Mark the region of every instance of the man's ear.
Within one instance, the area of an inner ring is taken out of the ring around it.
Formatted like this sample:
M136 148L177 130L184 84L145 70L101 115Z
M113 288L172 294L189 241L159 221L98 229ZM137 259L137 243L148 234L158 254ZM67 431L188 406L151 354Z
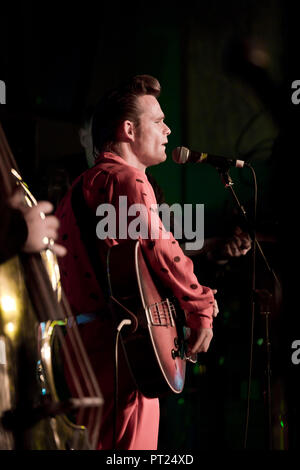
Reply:
M123 141L127 142L131 142L134 140L135 134L134 130L135 130L134 124L132 121L126 120L124 121L123 121L119 127L118 134L118 138Z
M78 132L79 136L80 142L83 148L86 148L88 146L89 132L88 130L84 128L80 128Z

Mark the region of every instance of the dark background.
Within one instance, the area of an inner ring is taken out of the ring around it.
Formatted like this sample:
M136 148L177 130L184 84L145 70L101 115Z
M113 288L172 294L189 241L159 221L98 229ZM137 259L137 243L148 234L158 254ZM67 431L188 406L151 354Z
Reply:
M163 188L168 203L205 203L205 236L228 235L239 218L234 203L214 168L204 165L182 167L172 162L171 150L180 144L193 149L248 160L256 171L258 184L257 230L265 253L280 279L284 294L282 300L259 254L257 254L257 287L269 289L274 298L271 321L272 367L272 435L274 449L295 449L299 441L299 367L291 363L291 343L300 337L297 303L298 236L297 225L297 173L299 108L291 102L291 83L300 78L297 48L297 19L292 7L278 0L211 2L189 1L180 6L173 2L150 3L146 2L102 2L96 7L94 3L86 2L76 8L73 3L55 1L47 3L27 2L14 9L7 4L1 13L0 46L0 79L6 82L6 105L0 105L1 121L23 176L37 198L46 197L50 172L63 162L68 169L85 165L77 133L78 127L84 109L95 102L105 90L134 74L147 73L156 76L162 85L161 105L172 133L169 138L167 162L150 170ZM200 281L217 287L220 314L215 322L214 339L209 352L200 359L200 365L188 367L185 391L179 396L172 395L162 400L159 449L242 449L244 444L251 319L250 284L251 254L215 270L204 264L194 264ZM255 314L253 374L247 448L268 449L266 417L266 361L264 321L257 308ZM253 179L248 169L230 170L235 189L251 218L253 211ZM258 50L264 52L264 56L253 54Z

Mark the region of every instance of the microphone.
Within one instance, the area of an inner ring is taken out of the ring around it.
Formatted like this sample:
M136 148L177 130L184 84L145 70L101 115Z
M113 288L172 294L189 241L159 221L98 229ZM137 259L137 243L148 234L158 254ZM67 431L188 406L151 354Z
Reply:
M218 169L224 170L234 167L241 168L245 166L249 166L246 162L242 160L230 159L222 156L218 156L210 154L194 151L189 149L185 147L178 147L173 150L172 155L173 160L177 163L182 164L189 162L194 163L207 163L213 166Z

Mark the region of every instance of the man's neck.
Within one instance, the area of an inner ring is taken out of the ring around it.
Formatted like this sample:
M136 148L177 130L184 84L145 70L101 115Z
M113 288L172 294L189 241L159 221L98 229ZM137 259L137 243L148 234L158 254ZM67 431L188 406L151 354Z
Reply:
M134 167L141 171L145 172L146 168L147 168L139 159L132 150L130 146L126 143L121 142L117 144L116 144L113 150L117 155L124 159L129 165Z

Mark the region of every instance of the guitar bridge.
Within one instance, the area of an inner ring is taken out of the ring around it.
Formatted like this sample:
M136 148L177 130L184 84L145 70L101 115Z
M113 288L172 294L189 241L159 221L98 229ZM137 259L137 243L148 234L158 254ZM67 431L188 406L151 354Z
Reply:
M164 301L155 303L149 306L148 307L148 316L150 323L154 326L164 326L168 327L169 326L174 327L175 325L173 314L175 313L175 308L173 304L167 299Z

